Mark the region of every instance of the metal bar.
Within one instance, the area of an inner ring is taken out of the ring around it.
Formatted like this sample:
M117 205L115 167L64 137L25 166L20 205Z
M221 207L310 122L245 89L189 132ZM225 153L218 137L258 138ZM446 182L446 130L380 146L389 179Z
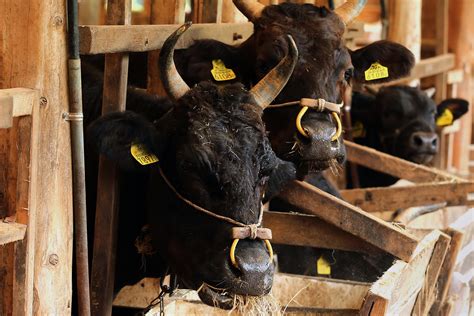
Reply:
M76 273L77 286L78 306L79 315L90 315L89 271L88 264L87 220L85 178L84 143L82 111L81 66L79 56L78 6L77 0L68 0L68 26L69 48L68 77L69 75L69 114L67 118L70 123L72 158L74 227L75 239Z

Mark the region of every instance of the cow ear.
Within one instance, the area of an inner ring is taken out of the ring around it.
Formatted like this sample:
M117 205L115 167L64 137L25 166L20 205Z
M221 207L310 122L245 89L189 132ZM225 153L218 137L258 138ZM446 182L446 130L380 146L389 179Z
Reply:
M436 125L441 127L451 125L454 121L458 119L468 112L469 104L467 100L461 99L446 99L437 106L437 110Z
M375 84L387 82L408 76L415 63L415 59L413 54L408 49L401 45L390 41L377 41L362 48L351 52L351 57L354 68L354 81L366 84Z
M142 169L146 166L157 162L160 156L160 152L164 152L164 143L160 141L160 134L151 122L142 116L133 112L127 111L125 112L117 112L105 115L93 122L87 129L86 133L87 145L96 149L98 153L102 154L111 160L117 162L119 167L126 170L135 171Z

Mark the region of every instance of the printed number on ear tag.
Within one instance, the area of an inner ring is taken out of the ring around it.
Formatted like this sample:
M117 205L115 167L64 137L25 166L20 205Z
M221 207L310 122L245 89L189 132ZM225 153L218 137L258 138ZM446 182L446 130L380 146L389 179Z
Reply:
M211 73L213 77L216 81L226 81L231 80L236 78L236 76L233 70L227 68L222 60L218 59L219 60L212 60L213 68L211 71Z
M365 80L368 81L385 78L389 77L388 68L384 66L377 62L376 62L371 65L369 69L368 69L364 72L365 76Z
M331 273L331 268L329 263L322 255L317 261L317 274L320 275L330 275Z
M159 161L159 160L155 154L149 152L146 147L142 144L132 144L131 148L130 149L131 155L142 165L147 165L155 163Z
M454 119L453 113L452 113L450 109L445 109L441 115L436 119L436 125L441 127L450 125L453 123Z

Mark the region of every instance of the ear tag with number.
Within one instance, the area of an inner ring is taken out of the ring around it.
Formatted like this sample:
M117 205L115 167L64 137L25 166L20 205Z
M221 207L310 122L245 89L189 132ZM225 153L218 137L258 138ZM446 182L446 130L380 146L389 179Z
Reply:
M331 273L331 268L329 263L322 255L317 261L317 274L320 275L330 275Z
M352 137L355 138L362 138L366 136L366 131L364 126L362 122L361 121L357 121L353 124L352 131Z
M155 154L149 152L146 147L142 144L132 144L131 148L130 149L131 155L142 165L147 165L155 163L159 161L159 160Z
M452 111L449 109L445 109L441 115L436 119L436 125L440 127L451 125L453 124L454 118Z
M227 68L222 60L218 59L219 60L212 60L213 68L211 71L211 73L213 77L216 81L226 81L231 80L236 78L236 76L233 70Z
M377 62L376 62L371 65L369 69L368 69L364 72L365 76L365 80L368 81L385 78L389 77L389 75L388 68L384 66Z

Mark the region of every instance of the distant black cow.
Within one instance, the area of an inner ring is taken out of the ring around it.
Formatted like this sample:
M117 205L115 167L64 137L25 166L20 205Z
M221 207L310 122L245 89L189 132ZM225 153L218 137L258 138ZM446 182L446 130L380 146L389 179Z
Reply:
M468 101L461 99L446 99L438 105L424 92L419 89L406 86L394 86L381 89L375 96L367 94L354 93L352 101L351 116L354 130L355 142L416 163L425 164L429 163L438 152L439 148L439 141L436 132L437 125L442 126L450 125L468 111ZM359 179L362 187L385 186L395 183L397 179L388 175L365 168L359 167Z
M153 244L160 256L164 257L174 272L178 274L185 287L196 289L200 288L199 295L205 303L231 309L235 294L257 296L266 295L271 290L274 269L270 258L268 246L261 240L242 239L238 244L234 260L229 259L229 249L232 242L232 228L247 225L243 228L254 235L254 229L249 226L259 223L263 192L269 176L283 162L277 158L270 146L262 119L263 110L281 90L286 83L296 63L297 51L292 39L287 40L287 56L248 92L241 84L222 86L204 82L190 89L177 72L173 62L174 45L187 27L182 27L166 41L161 52L160 63L161 76L165 87L174 104L170 111L152 123L147 117L130 111L105 115L91 124L87 134L100 152L127 170L147 169L150 174L150 182L148 186L148 216ZM142 166L131 156L135 144L144 147L147 155L142 162L150 162L152 155L157 156L158 162ZM120 210L139 213L142 209Z

